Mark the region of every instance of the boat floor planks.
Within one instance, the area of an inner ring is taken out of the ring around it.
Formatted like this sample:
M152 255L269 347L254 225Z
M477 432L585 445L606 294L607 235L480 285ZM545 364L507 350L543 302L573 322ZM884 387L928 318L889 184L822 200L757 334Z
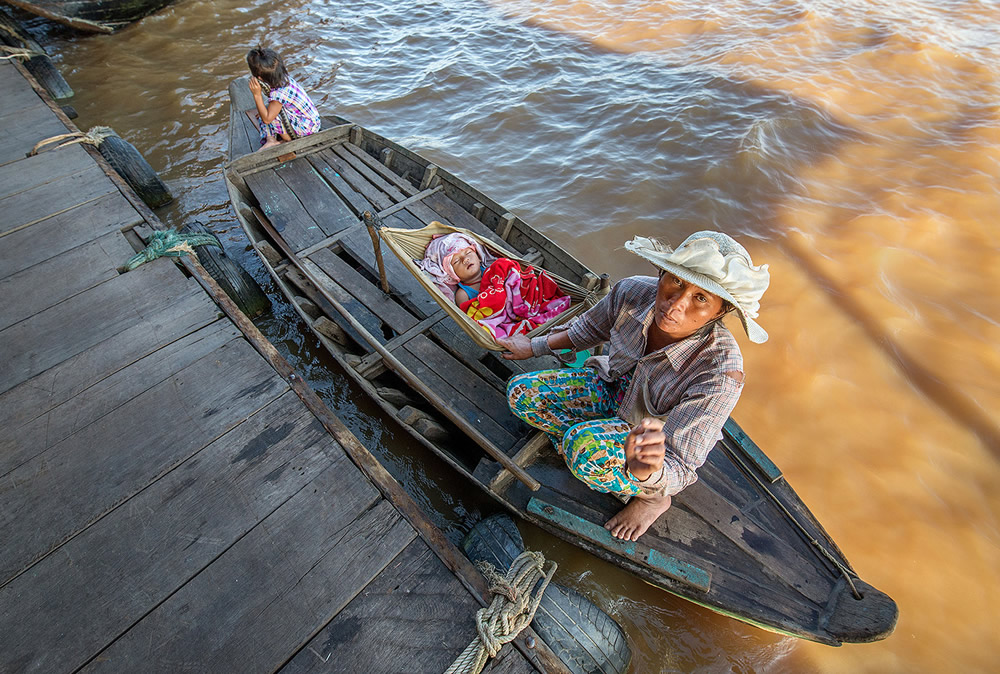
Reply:
M532 444L534 431L508 413L505 383L516 373L559 366L553 357L512 363L478 346L450 319L438 319L442 309L418 280L387 250L381 254L389 291L384 292L370 234L359 218L366 209L381 216L386 226L416 228L434 220L478 232L581 287L600 290L607 284L563 249L474 188L411 151L336 116L332 125L296 147L294 157L280 147L240 157L233 147L226 177L233 205L251 242L268 242L285 255L281 262L263 261L293 304L300 293L307 295L345 334L329 340L314 326L322 342L353 378L390 414L399 410L379 392L395 388L447 431L439 436L425 436L415 429L412 412L404 415L403 428L501 503L524 518L659 587L717 611L775 631L833 645L885 638L894 627L898 609L889 597L858 580L842 553L766 456L731 421L699 474L699 481L675 497L675 503L637 544L624 544L611 537L602 526L622 505L613 497L595 493L571 476L554 450ZM273 196L259 187L261 173L286 171L298 163L311 165L330 189L311 189L308 199L330 199L326 208L352 212L355 224L309 246L298 233L287 234L287 224L302 207L293 204L285 215L263 207ZM541 488L535 492L513 476L520 468L524 482ZM357 324L340 315L327 292ZM861 590L856 600L845 575ZM237 83L229 91L245 96ZM236 116L232 126L245 124Z
M124 275L117 272L142 237L163 226L119 177L103 174L95 149L77 146L0 166L6 206L19 205L23 227L0 236L0 293L17 298L0 309L0 602L0 672L277 670L300 655L314 657L304 648L374 582L381 588L398 586L402 567L425 585L457 591L454 596L435 596L435 616L448 610L451 621L423 625L441 660L452 660L475 636L474 613L489 597L484 579L427 519L414 502L209 278L194 257L151 261ZM42 94L14 85L12 97L28 92L36 104L19 106L26 116L4 116L33 145L51 123L73 132L74 126ZM512 671L563 671L553 653L542 643L527 649L528 629L498 658ZM382 608L398 617L427 610L427 596L378 591ZM340 634L355 660L337 660L336 667L351 671L367 670L366 645ZM3 63L0 78L17 72L23 86L28 75L20 66ZM387 653L380 653L404 669L413 652ZM403 554L416 543L433 552L414 559ZM76 191L82 180L108 193Z

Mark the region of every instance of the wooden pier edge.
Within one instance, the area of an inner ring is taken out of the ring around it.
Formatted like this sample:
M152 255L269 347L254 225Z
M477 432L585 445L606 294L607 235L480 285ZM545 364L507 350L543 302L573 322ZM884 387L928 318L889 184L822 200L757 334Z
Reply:
M333 438L339 442L352 461L397 509L436 555L483 607L488 606L491 600L485 580L472 563L432 524L413 499L346 426L322 401L311 387L299 376L273 345L239 309L192 254L177 258L178 263L201 285L226 316L233 322L252 346L287 383ZM537 668L544 672L568 673L569 669L529 626L511 643ZM149 227L160 230L166 229L152 211L92 145L83 144L84 149L90 154L126 199L137 211ZM22 64L14 60L13 64L38 95L70 131L80 131Z

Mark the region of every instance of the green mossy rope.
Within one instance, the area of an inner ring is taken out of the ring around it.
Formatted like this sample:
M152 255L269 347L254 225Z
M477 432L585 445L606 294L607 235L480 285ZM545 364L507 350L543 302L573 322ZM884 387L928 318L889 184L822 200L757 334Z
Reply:
M213 245L221 249L222 245L214 235L193 233L179 234L175 232L158 230L153 232L145 249L134 256L124 265L125 271L130 271L145 263L160 257L178 257L194 252L193 246Z

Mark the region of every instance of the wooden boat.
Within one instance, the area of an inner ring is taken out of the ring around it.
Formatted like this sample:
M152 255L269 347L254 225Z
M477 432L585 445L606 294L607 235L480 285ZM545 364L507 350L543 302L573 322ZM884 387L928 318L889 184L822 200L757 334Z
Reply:
M326 118L320 133L256 153L258 132L245 111L253 108L244 77L231 85L230 161L226 170L227 186L239 221L279 286L350 376L411 435L449 463L463 478L482 489L519 516L658 587L709 608L766 629L831 645L879 640L893 632L898 610L891 598L858 578L848 561L774 465L731 419L699 474L700 480L675 497L671 509L637 542L618 542L601 526L621 505L614 497L594 492L572 477L545 438L506 411L505 382L514 373L559 365L552 358L513 362L475 345L391 254L384 257L389 292L383 291L373 240L359 218L366 210L378 214L389 226L419 228L434 219L480 233L582 287L600 289L600 277L534 229L471 186L398 144L338 117Z
M172 3L172 0L6 0L7 3L37 15L53 20L81 31L109 33L160 9Z

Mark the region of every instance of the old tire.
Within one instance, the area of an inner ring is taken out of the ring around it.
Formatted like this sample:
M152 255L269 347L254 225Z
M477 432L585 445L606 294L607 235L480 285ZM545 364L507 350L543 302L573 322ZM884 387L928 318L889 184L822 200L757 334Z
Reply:
M205 245L195 247L199 261L209 274L244 314L251 319L270 310L270 300L255 279L235 260L222 249L214 246ZM212 233L197 220L183 227L181 231L201 234Z
M98 147L101 154L121 177L127 182L141 199L151 208L158 208L172 201L172 195L149 164L131 143L117 135L111 135L104 138Z
M621 627L608 615L578 592L552 582L546 589L531 626L574 674L620 674L627 671L631 658L631 652ZM502 514L489 517L477 523L462 542L463 551L473 562L486 561L504 572L524 549L523 541L512 519Z
M74 92L39 44L23 29L18 21L0 11L0 42L12 47L27 49L35 53L24 62L24 66L40 85L42 85L54 100L63 100L73 96Z

